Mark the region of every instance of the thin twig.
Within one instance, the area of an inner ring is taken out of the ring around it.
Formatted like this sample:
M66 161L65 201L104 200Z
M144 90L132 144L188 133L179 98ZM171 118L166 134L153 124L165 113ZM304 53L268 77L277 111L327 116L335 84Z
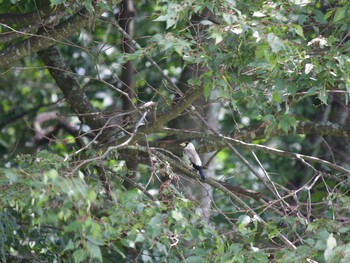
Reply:
M142 116L137 123L135 127L133 132L127 140L120 144L115 146L111 146L106 149L101 155L92 158L86 159L82 161L74 167L74 168L69 174L69 175L73 174L84 165L91 162L102 159L107 156L107 155L110 151L115 150L126 147L132 140L135 135L137 132L139 127L142 123L145 118L146 118L148 111L145 111Z
M224 186L219 182L210 178L206 178L206 183L216 188L221 190L234 200L234 202L247 211L250 215L258 220L264 227L268 227L267 222L262 219L259 215L244 202L235 194ZM185 166L180 163L173 160L162 154L157 151L153 151L151 147L151 152L157 156L158 156L164 160L168 161L170 163L180 171L188 176L198 180L198 175L191 171ZM284 243L291 249L296 249L293 243L288 240L279 230L276 235L281 239L281 241ZM128 148L143 152L147 154L148 152L147 148L142 146L129 146Z
M257 218L260 223L265 227L268 227L268 224L252 209L243 201L237 196L236 195L232 193L230 196L233 200L243 208L247 210L253 217ZM238 152L236 148L226 141L225 143L237 156L248 168L250 170L255 174L258 174L248 161ZM224 137L212 127L207 122L198 112L193 109L194 114L195 113L196 117L200 119L205 126L216 135L222 138ZM296 246L289 240L279 231L277 229L277 235L282 242L292 249L296 249ZM228 191L225 187L223 190L221 184L219 188L217 184L216 187L220 189L221 189L226 192Z
M193 137L196 137L210 140L211 144L208 144L216 148L221 147L226 144L227 143L251 150L259 150L277 155L294 159L301 161L304 160L318 163L329 167L336 171L346 174L348 176L350 176L350 170L325 160L316 157L285 151L262 145L249 143L236 139L218 134L205 134L198 132L185 130L181 130L166 128L164 128L158 132L169 133L173 133L185 135ZM213 141L218 143L216 145L212 143Z
M265 179L261 178L261 179L259 178L270 191L278 198L282 201L282 207L284 208L283 204L290 208L289 204L282 198L277 189L274 183L269 176L267 172L264 168L260 161L254 152L252 150L252 153L254 157L261 169L264 173L265 176L267 180L270 184L270 185L265 182ZM271 187L272 185L272 189Z
M115 176L119 177L126 181L137 188L151 200L153 201L155 200L153 196L142 186L130 178L121 174L116 172L110 168L106 166L104 166L104 170L105 169L111 173Z

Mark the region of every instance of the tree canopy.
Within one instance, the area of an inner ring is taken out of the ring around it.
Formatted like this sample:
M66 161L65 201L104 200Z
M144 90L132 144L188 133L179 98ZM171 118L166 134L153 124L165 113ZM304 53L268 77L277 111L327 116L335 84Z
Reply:
M349 138L350 44L350 3L346 0L285 0L264 1L218 0L107 1L99 0L12 0L0 2L0 165L0 261L5 262L344 262L350 262L349 188L350 164ZM206 179L202 181L194 168L183 162L180 142L192 141L201 155Z

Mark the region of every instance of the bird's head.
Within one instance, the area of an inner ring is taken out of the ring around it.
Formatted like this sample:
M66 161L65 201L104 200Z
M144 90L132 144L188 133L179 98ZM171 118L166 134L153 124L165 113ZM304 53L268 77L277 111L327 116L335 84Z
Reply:
M185 147L189 144L191 143L187 141L184 142L183 141L180 145L181 147Z

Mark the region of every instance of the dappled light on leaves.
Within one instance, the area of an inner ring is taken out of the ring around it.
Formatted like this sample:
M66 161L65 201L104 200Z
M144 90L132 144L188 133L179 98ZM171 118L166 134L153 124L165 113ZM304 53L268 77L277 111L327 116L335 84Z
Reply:
M181 1L175 0L155 1L79 1L51 0L47 1L4 1L0 6L0 249L1 262L200 262L346 262L350 260L349 245L349 134L350 109L348 105L350 85L349 74L350 70L349 43L350 4L346 1L321 1L317 0L273 1ZM183 150L179 144L192 142L199 155L189 163L184 162Z

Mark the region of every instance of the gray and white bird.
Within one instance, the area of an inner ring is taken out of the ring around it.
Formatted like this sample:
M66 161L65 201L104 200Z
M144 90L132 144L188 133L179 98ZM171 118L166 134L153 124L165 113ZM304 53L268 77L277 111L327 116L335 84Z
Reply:
M194 146L191 142L184 142L179 145L183 147L184 147L183 154L184 158L186 162L192 164L193 167L198 171L200 175L202 180L205 180L205 177L202 168L202 162Z

